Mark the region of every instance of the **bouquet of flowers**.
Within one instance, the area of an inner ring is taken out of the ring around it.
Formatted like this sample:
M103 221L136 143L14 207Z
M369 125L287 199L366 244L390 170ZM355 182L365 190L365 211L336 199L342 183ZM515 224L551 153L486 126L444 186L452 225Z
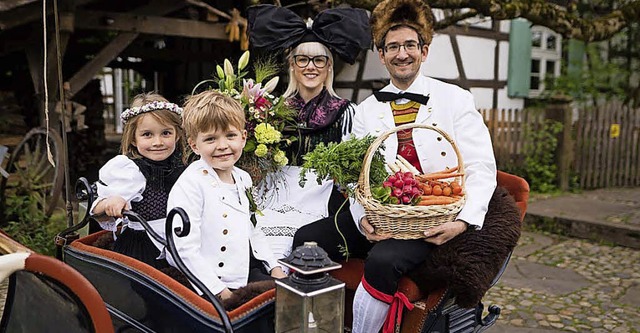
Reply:
M253 66L255 78L247 78L246 68L249 63L250 54L247 50L240 58L236 70L228 59L224 60L223 66L216 65L216 78L200 82L194 89L193 94L200 85L208 83L218 84L217 90L238 100L244 108L247 122L246 127L248 135L243 155L239 162L239 167L249 172L252 176L255 183L259 183L269 173L274 173L289 162L283 149L294 141L296 137L283 133L285 127L295 126L296 111L290 108L281 97L276 97L271 94L279 82L278 67L273 59L269 58L257 61Z

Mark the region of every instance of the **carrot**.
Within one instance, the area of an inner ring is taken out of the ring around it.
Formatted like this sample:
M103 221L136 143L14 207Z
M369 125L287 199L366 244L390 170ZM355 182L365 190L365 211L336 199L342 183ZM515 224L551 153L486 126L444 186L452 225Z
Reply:
M457 198L452 197L436 196L431 195L429 196L424 196L424 195L420 197L420 200L417 205L423 206L432 205L442 205L451 204L457 201Z
M439 173L437 174L442 173L452 173L458 170L458 166L456 166L452 168L448 168L440 171L434 172L433 172L434 174Z
M431 173L433 174L419 175L414 177L420 180L420 181L433 180L435 180L442 179L465 176L464 175L463 173L441 173L435 174L437 173Z

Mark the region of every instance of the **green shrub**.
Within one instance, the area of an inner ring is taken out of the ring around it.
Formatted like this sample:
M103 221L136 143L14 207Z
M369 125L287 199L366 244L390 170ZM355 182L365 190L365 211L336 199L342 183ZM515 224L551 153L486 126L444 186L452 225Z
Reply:
M530 128L527 129L527 139L524 148L524 161L518 174L522 175L529 183L531 190L536 192L547 193L552 192L557 190L556 182L557 178L556 149L558 144L557 135L563 130L563 125L559 122L550 120L546 120L543 126L538 130Z
M55 235L65 228L65 219L64 215L54 215L48 219L42 211L37 206L37 198L26 196L8 195L5 216L6 223L4 230L10 237L27 247L41 254L53 256L55 253L55 248L54 241Z

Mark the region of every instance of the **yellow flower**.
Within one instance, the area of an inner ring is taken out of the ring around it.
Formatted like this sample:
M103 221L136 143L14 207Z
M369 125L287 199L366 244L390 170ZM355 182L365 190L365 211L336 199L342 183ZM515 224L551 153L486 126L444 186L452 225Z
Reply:
M267 155L268 151L268 149L266 145L264 144L259 144L256 148L255 152L254 152L257 157L263 157Z
M273 157L274 160L278 165L283 166L287 165L288 161L288 159L285 155L284 151L278 150L277 150Z
M272 125L266 123L262 123L257 125L255 129L255 136L258 143L267 144L278 143L281 139L281 133L275 129Z

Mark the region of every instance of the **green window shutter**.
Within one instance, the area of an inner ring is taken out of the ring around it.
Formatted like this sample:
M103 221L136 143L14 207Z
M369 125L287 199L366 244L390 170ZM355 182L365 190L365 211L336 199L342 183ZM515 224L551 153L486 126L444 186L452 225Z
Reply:
M532 39L530 24L527 20L521 19L513 19L510 24L509 51L508 76L508 83L507 85L509 97L528 97L530 87Z
M573 39L568 40L568 59L567 74L571 77L580 77L583 65L585 52L585 42Z

